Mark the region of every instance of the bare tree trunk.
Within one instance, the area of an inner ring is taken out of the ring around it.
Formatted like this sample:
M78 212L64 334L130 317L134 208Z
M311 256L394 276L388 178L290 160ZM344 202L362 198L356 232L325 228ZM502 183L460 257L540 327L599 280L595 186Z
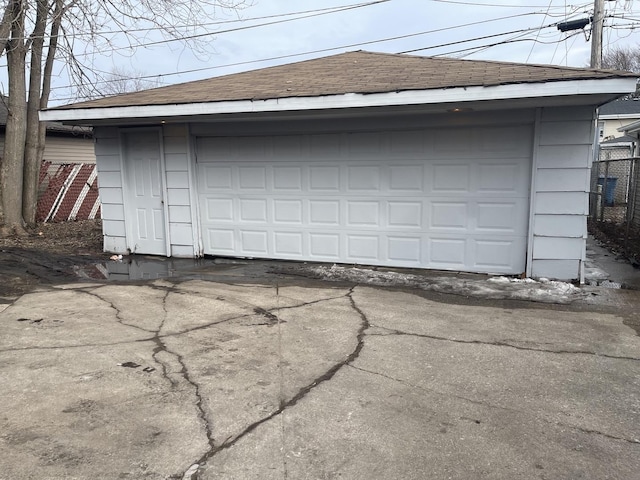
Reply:
M44 148L44 141L40 141L41 129L46 134L46 126L40 123L38 116L40 105L42 66L44 42L48 11L47 0L37 0L37 6L36 19L32 37L29 84L29 95L27 105L26 132L26 141L24 157L24 168L22 206L22 215L25 222L31 225L35 223L38 195L38 184L39 174Z
M11 1L5 7L2 19L0 22L0 56L3 54L8 43L8 39L10 35L11 31L12 14L13 10ZM1 191L3 183L2 179L3 177L3 161L1 156L0 159L0 225L3 225L4 221L4 213L3 208L2 193ZM3 96L0 100L5 104L5 99ZM5 106L8 111L8 105Z
M9 97L8 112L2 168L2 196L5 227L13 230L17 233L24 233L22 214L22 197L24 153L26 130L26 93L25 70L25 19L24 0L12 0L13 16L11 35L7 50Z
M12 9L12 2L9 2L5 8L2 19L0 22L0 55L2 55L7 45L8 41L11 31Z

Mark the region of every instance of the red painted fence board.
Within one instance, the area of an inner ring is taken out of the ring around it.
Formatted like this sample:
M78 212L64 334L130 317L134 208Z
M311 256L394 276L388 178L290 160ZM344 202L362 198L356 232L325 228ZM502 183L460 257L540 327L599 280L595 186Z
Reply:
M58 222L72 220L82 220L96 218L100 218L97 177L95 164L54 164L45 160L41 167L39 179L39 196L36 217L36 221L47 222Z

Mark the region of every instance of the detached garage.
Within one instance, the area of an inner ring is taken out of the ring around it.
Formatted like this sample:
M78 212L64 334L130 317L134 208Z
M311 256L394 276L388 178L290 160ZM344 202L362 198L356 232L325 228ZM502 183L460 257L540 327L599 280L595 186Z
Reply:
M580 279L585 248L589 179L596 106L635 89L636 76L622 72L356 52L54 108L40 113L43 120L94 126L106 252L181 256L213 255L423 268Z

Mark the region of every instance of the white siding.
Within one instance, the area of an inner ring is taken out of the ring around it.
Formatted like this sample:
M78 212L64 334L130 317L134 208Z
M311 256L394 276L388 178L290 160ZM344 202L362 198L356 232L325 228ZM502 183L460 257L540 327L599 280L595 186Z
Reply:
M113 253L127 253L125 228L122 179L118 129L111 127L98 127L94 129L95 147L95 153L98 175L99 194L102 207L104 250Z
M194 240L191 209L190 170L189 141L189 133L187 125L164 125L163 130L163 146L165 158L168 212L169 216L169 229L171 245L171 255L180 257L197 255L197 248L194 244Z
M189 142L188 129L185 125L163 126L163 150L166 171L163 176L163 180L166 184L167 197L166 201L169 218L169 236L171 244L171 256L192 257L198 253L194 240L191 207ZM105 251L116 253L127 253L125 218L124 191L126 187L123 183L120 141L120 132L119 128L97 127L94 132L95 138L95 152L99 176L99 188L102 205L104 244Z
M595 111L590 107L542 108L536 135L536 145L534 159L534 190L532 207L531 260L528 273L535 277L546 277L567 280L580 278L580 270L587 235L586 222L588 211L588 195L592 145L594 137Z

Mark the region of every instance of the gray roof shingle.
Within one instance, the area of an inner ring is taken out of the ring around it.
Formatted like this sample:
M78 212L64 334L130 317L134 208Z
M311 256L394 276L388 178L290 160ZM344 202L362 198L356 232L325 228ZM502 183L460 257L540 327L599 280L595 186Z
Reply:
M55 109L69 109L180 104L248 100L261 100L292 97L312 97L353 93L367 94L477 86L493 86L511 84L628 77L636 77L633 73L608 70L597 70L546 65L521 64L491 61L466 60L356 51L315 59L153 89L67 105Z
M602 105L599 109L599 115L636 115L640 116L640 98L634 98L630 99L621 99Z

